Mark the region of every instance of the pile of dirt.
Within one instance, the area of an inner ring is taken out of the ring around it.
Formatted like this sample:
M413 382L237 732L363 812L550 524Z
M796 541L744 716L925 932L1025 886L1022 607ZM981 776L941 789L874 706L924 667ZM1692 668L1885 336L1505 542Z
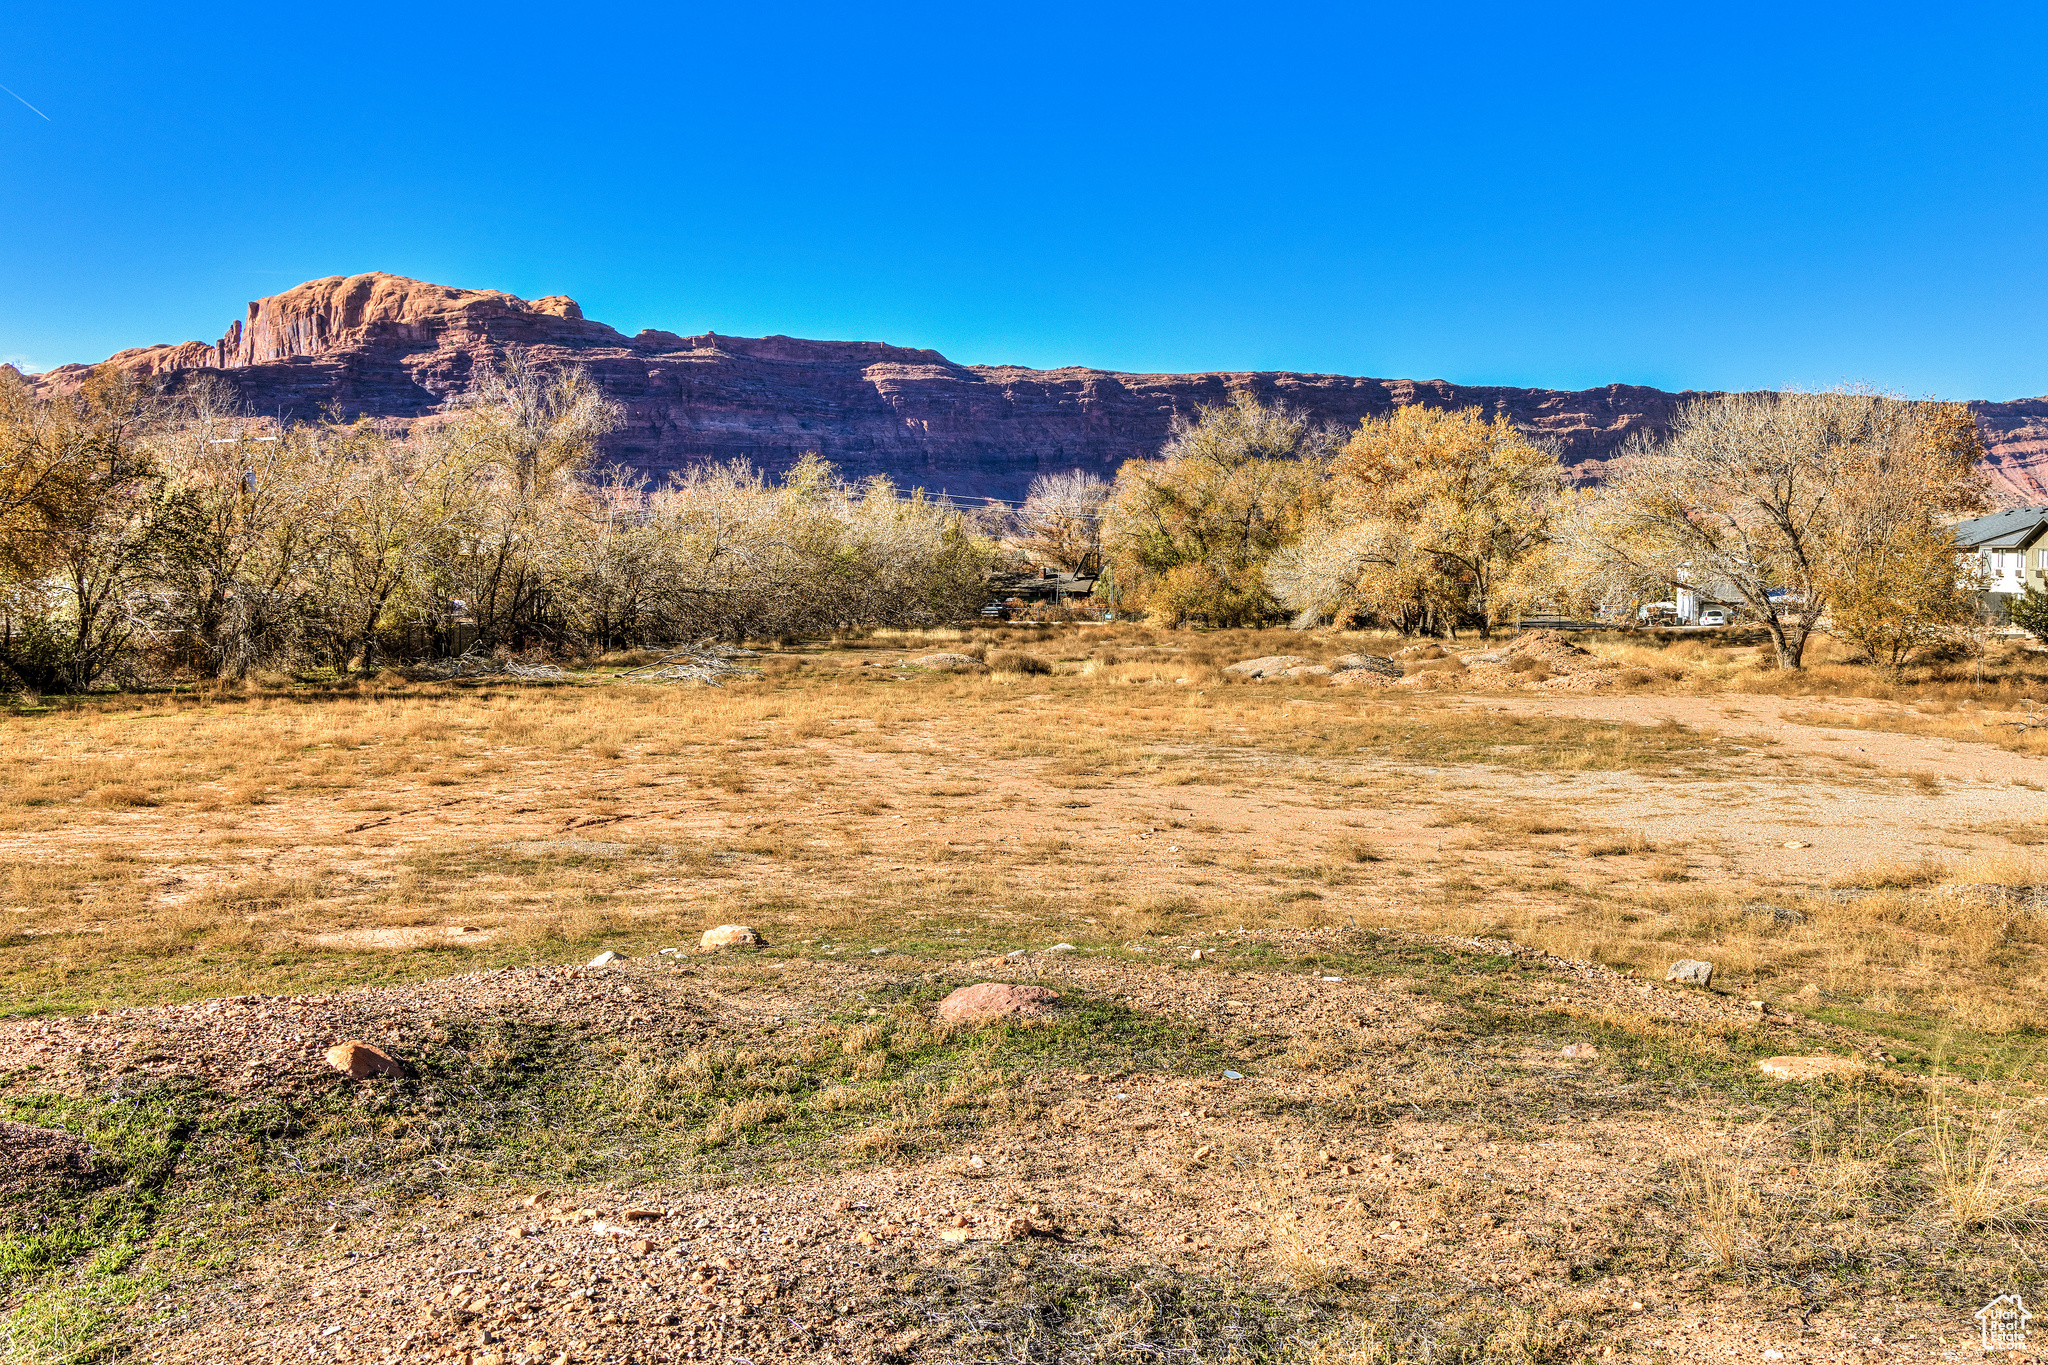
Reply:
M1226 666L1222 671L1226 676L1247 680L1262 680L1283 675L1300 668L1310 665L1310 661L1303 656L1273 655L1242 661Z
M1385 684L1400 679L1403 671L1401 665L1383 656L1359 654L1339 655L1327 664L1316 664L1300 656L1282 655L1266 656L1229 665L1223 670L1226 675L1252 681L1279 679L1307 680L1317 678L1329 678L1334 685Z
M21 1195L55 1186L88 1184L94 1177L97 1154L87 1143L67 1133L0 1119L0 1197Z
M1522 633L1498 651L1465 656L1467 685L1482 690L1520 690L1534 687L1549 691L1589 691L1611 686L1619 679L1616 664L1597 658L1555 630L1541 629Z
M1424 670L1390 682L1390 685L1416 691L1435 691L1458 690L1470 685L1466 675L1468 671L1461 667Z
M1399 678L1404 671L1401 665L1389 657L1367 654L1354 653L1338 656L1331 661L1331 669L1338 673L1363 671L1391 678Z

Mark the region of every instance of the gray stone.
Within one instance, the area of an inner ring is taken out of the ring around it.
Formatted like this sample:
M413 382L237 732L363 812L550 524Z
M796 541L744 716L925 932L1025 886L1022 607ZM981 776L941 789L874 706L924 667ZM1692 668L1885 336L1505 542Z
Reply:
M1332 660L1330 665L1333 671L1342 672L1363 670L1397 678L1403 676L1404 671L1400 664L1385 656L1353 653L1339 656Z
M607 950L594 957L587 965L591 967L601 967L625 960L623 955L611 950Z
M940 652L919 657L910 661L912 666L934 671L961 672L986 672L989 668L981 661L967 655L950 652Z
M1697 985L1703 987L1709 987L1715 969L1712 963L1690 959L1683 959L1672 964L1665 977L1665 981Z
M1277 655L1242 661L1225 667L1222 671L1228 675L1255 680L1279 675L1289 669L1309 664L1309 660L1301 656Z

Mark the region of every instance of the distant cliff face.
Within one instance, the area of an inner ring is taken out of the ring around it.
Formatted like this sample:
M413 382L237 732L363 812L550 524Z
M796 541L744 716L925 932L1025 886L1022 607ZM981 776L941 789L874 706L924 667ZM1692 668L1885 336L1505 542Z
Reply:
M656 475L703 461L743 458L774 471L815 450L854 478L883 473L901 484L974 497L1020 498L1035 474L1079 467L1108 475L1126 459L1157 454L1173 415L1244 392L1282 401L1342 427L1411 402L1504 413L1532 434L1554 438L1568 463L1590 476L1637 430L1661 430L1693 394L1622 385L1574 392L1280 372L1161 375L957 365L935 352L874 343L679 335L648 329L631 338L585 317L565 296L526 301L501 292L460 290L379 273L317 280L252 304L218 342L155 346L121 352L109 361L149 376L210 369L226 375L257 412L307 420L329 411L399 418L427 416L468 386L473 370L519 350L538 365L581 365L625 408L626 423L608 442L607 454ZM1985 436L1993 479L2022 500L2048 498L2048 398L1973 405ZM69 365L37 378L40 385L63 388L81 379L87 367Z

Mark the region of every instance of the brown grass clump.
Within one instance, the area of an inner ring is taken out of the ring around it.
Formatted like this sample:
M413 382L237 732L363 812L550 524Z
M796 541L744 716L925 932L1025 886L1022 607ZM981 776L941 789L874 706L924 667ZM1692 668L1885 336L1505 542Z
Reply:
M1738 1144L1732 1151L1724 1134L1699 1137L1677 1160L1673 1188L1679 1204L1691 1220L1696 1234L1713 1260L1724 1269L1734 1269L1769 1242L1768 1201L1757 1188L1752 1173L1753 1156Z
M2023 1140L2010 1108L1976 1099L1957 1100L1956 1088L1940 1079L1928 1089L1928 1122L1926 1133L1932 1156L1933 1187L1943 1212L1959 1229L1975 1229L2022 1214L2043 1196L2021 1197L2005 1187L2000 1170Z
M1051 663L1035 655L1009 650L994 650L985 654L985 662L993 672L1023 675L1049 675L1054 671Z

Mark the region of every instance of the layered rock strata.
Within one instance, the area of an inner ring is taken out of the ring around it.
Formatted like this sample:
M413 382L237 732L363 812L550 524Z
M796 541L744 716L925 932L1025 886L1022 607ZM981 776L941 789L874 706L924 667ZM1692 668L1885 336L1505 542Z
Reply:
M1692 394L1622 384L1574 392L1283 372L1231 372L1173 375L955 364L937 352L882 344L643 331L631 337L590 319L566 296L527 301L502 292L458 289L375 273L316 280L254 303L217 343L188 342L122 351L109 361L147 376L224 375L256 413L308 420L330 411L406 420L429 416L466 388L477 368L519 351L538 365L582 365L623 407L627 418L605 453L655 476L699 462L744 459L773 472L815 450L855 478L884 474L901 484L970 497L1020 498L1035 474L1078 467L1107 475L1126 459L1156 454L1174 415L1245 392L1288 403L1342 427L1410 403L1504 413L1529 432L1555 440L1569 465L1592 477L1635 431L1661 429ZM2048 398L1973 404L1985 436L1993 479L2020 499L2048 497ZM61 389L81 381L88 367L67 365L37 378L38 385Z

